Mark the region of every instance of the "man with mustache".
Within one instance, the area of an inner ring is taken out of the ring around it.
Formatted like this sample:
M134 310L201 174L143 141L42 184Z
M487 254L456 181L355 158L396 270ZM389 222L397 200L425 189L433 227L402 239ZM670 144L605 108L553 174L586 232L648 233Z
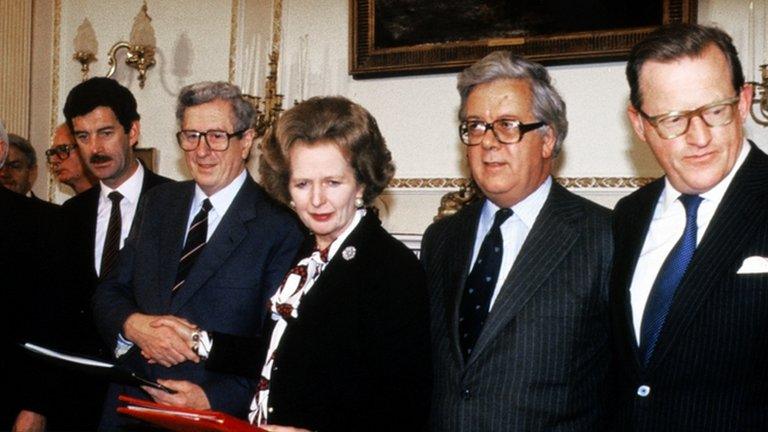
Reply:
M71 188L75 194L81 193L91 188L98 181L85 167L74 139L66 123L61 123L54 131L51 148L46 151L46 157L52 173L60 183L65 184Z
M80 83L69 92L64 108L66 123L73 137L83 161L98 180L94 187L66 201L63 205L65 243L68 247L68 268L74 270L62 275L64 285L57 300L60 305L56 319L60 324L56 341L57 348L85 355L109 359L113 353L101 340L94 325L91 310L91 297L99 280L105 276L117 261L117 254L129 232L142 198L149 189L171 180L153 173L139 162L134 153L140 132L140 119L135 98L128 89L111 79L96 77ZM96 428L107 386L105 382L72 373L62 373L60 382L55 383L55 392L69 391L73 394L58 397L55 412L46 413L49 425L59 430L92 430Z

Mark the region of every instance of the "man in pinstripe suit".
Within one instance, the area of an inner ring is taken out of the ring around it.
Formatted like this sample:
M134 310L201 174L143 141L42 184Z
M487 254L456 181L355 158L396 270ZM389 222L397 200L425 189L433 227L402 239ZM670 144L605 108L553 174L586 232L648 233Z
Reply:
M610 297L616 355L613 395L616 431L730 431L765 430L768 418L768 337L768 203L768 156L745 138L742 130L752 104L753 88L745 83L738 55L730 37L717 28L694 25L662 27L633 48L626 71L631 90L630 120L638 137L648 144L666 175L618 202L615 213L615 262L611 278Z
M571 193L551 179L550 170L568 130L564 102L552 86L547 71L542 66L505 52L494 52L459 74L458 88L461 95L460 136L466 147L468 163L473 177L485 197L429 227L424 236L422 258L429 277L434 374L431 425L433 431L507 431L552 430L585 431L600 430L603 421L602 388L608 364L609 327L607 309L607 282L612 246L609 211Z

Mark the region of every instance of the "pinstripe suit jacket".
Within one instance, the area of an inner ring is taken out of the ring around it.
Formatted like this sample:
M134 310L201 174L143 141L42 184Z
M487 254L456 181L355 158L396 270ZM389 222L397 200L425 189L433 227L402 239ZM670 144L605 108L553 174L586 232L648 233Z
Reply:
M615 215L615 263L611 278L610 299L614 333L615 358L613 395L616 431L728 431L765 430L768 417L768 274L736 274L744 259L751 256L768 257L768 156L753 145L747 159L736 174L698 246L685 276L677 290L650 363L645 369L640 363L633 329L629 290L634 271L657 202L664 185L662 178L617 203ZM647 385L651 389L646 397L637 395L640 385Z
M434 370L431 427L435 431L513 431L544 430L592 431L600 428L604 417L601 402L602 389L608 362L609 330L607 308L607 280L611 256L610 211L554 185L518 256L504 283L471 355L465 363L460 352L458 338L458 308L464 283L470 269L473 248L482 202L472 204L455 215L431 225L424 236L422 258L427 272L431 301L431 323Z

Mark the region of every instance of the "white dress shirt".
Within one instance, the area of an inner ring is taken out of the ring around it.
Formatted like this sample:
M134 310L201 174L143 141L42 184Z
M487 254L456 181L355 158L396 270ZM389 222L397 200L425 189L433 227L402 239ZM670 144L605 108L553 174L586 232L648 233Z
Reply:
M107 197L111 192L116 191L120 193L123 197L120 202L121 224L121 230L119 247L121 250L130 231L131 227L136 211L142 188L144 176L144 167L138 162L138 168L128 179L115 189L111 189L102 182L100 182L100 192L98 204L94 251L94 264L97 275L100 275L100 270L104 244L105 239L112 206L112 201Z
M503 242L503 251L501 267L490 303L489 310L492 308L503 284L513 265L529 233L549 194L553 182L550 176L530 195L512 207L514 214L510 217L500 226ZM493 225L496 211L501 209L489 200L486 200L481 212L473 251L472 264L473 268L483 241Z
M683 205L678 198L682 194L674 188L666 177L665 186L656 205L645 241L640 254L630 287L631 303L636 340L639 346L643 313L651 290L663 263L684 232L686 220L686 213ZM697 216L697 245L700 243L727 189L736 173L744 162L749 151L749 146L745 140L742 145L738 158L733 168L728 175L710 190L699 195L703 199L698 209Z

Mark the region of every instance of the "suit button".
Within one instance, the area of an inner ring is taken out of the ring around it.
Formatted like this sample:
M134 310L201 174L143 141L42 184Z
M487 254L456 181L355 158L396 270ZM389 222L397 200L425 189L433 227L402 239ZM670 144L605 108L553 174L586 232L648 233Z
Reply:
M650 394L651 388L647 385L642 385L638 387L636 394L641 397L645 398L646 397Z
M470 391L469 389L463 389L461 393L461 398L464 400L468 400L471 398Z
M267 411L269 412L267 413L272 413L274 412L274 408L273 407L269 407Z

